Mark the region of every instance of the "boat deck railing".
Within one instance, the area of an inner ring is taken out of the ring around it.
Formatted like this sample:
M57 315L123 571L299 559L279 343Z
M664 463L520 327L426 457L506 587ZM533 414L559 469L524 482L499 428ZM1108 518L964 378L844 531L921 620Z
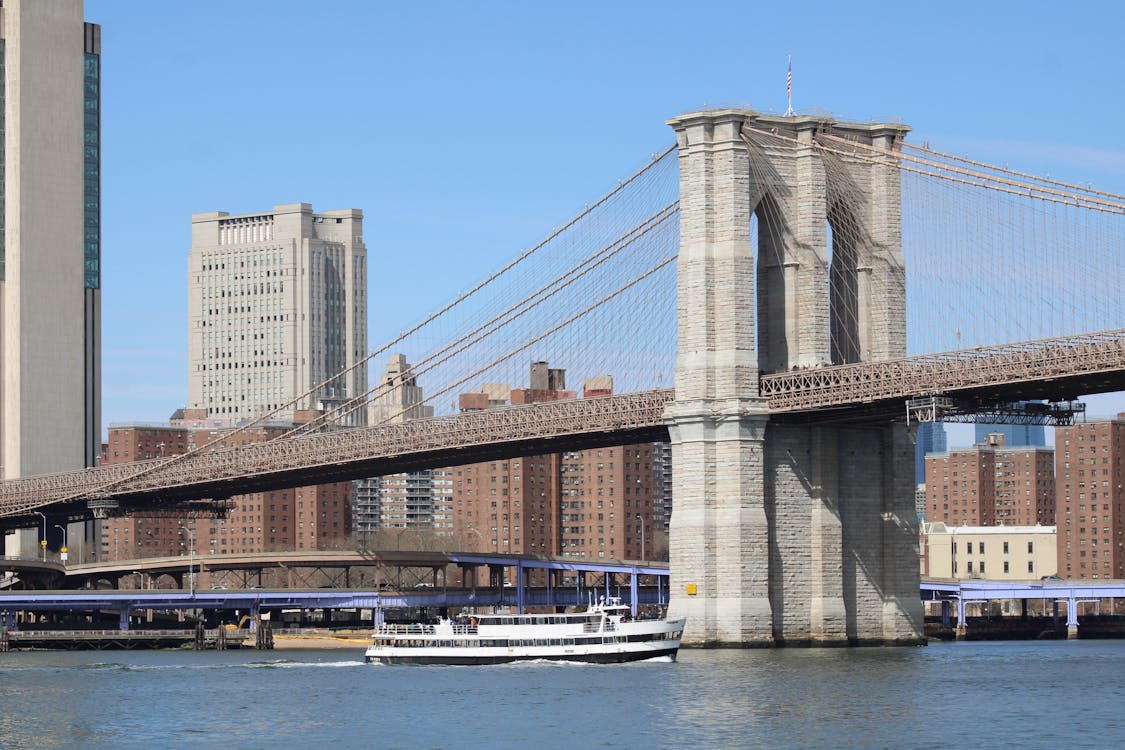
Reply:
M402 634L435 634L435 626L428 624L381 624L375 633L380 634L395 635Z

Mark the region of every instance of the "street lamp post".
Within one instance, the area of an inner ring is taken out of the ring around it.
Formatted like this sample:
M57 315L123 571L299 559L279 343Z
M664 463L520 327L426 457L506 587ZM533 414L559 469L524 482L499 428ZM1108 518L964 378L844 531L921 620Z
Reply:
M68 557L67 530L64 526L55 523L54 527L59 529L62 533L62 544L60 550L60 560L65 563Z
M645 535L644 520L640 514L636 514L636 519L640 522L641 538L641 550L640 559L642 560L646 559L645 556Z
M46 559L47 534L46 517L44 513L37 511L33 511L35 514L40 516L42 520L42 536L40 542L42 560L45 561Z
M191 596L194 596L195 590L194 554L195 550L194 539L194 530L181 525L181 532L187 531L189 538L189 567L188 571L189 581L189 589Z
M465 529L469 532L476 534L478 539L478 543L483 546L483 536L479 530L474 527L470 525ZM481 549L480 552L483 552L487 550Z

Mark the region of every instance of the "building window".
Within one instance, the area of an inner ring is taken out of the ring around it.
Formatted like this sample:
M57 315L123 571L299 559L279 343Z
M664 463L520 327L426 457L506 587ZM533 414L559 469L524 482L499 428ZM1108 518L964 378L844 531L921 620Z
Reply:
M1028 573L1034 573L1034 565L1033 561L1029 560L1028 563Z
M1004 560L1003 565L1003 571L1005 574L1009 573L1009 562Z

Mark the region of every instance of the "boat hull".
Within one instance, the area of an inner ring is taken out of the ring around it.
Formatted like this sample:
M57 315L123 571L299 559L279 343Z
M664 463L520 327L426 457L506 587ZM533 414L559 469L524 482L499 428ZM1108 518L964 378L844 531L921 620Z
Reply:
M616 664L660 658L667 658L674 661L678 652L678 645L665 648L651 649L640 651L591 653L541 654L478 654L474 655L398 654L374 654L368 651L366 658L367 663L395 664L442 665L492 665L532 661L552 661L574 663Z

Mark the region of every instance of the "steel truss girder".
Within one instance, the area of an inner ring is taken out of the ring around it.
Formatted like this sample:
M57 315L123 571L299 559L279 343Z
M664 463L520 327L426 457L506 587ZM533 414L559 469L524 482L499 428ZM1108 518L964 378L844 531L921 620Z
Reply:
M1105 373L1125 373L1125 328L1112 331L927 355L877 362L810 368L766 375L760 377L760 395L765 398L772 413L798 412L892 401L927 395L953 396L961 392Z
M1042 402L995 402L985 403L973 400L954 399L946 397L924 397L907 400L907 421L924 422L971 423L991 424L1068 426L1074 423L1076 415L1085 413L1086 405L1078 401Z
M425 460L439 455L453 464L497 446L540 446L564 436L639 434L664 425L664 411L675 395L670 389L507 407L370 428L343 429L181 457L174 457L0 482L0 517L35 524L34 510L55 504L80 505L91 499L109 510L113 499L147 496L149 504L179 504L186 498L258 491L254 487L282 486L278 478L300 473L303 484L337 481L346 473L341 467L357 466L356 477L379 460ZM878 362L807 369L762 376L759 395L767 399L770 413L778 416L844 407L857 408L891 404L900 416L904 400L922 396L967 397L975 390L1002 392L1025 385L1102 374L1117 382L1125 373L1125 328L1111 331Z
M344 429L179 457L166 458L0 482L0 517L32 516L31 510L60 501L84 503L91 499L98 505L111 508L113 499L146 493L155 494L200 485L201 495L214 494L208 490L229 483L297 471L339 473L340 465L369 463L376 459L441 453L515 442L527 443L573 435L626 433L662 425L665 407L673 400L673 391L665 389L630 394L532 404L483 410L377 427Z

